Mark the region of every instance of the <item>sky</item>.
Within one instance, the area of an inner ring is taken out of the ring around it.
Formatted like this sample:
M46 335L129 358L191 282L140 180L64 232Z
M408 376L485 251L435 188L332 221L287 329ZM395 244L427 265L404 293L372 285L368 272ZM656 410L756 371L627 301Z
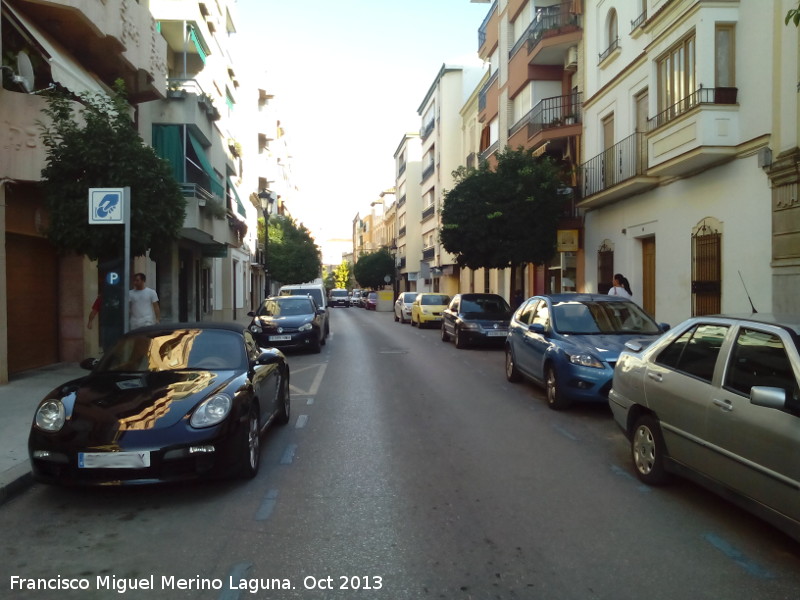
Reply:
M406 132L420 131L418 109L443 64L478 64L478 29L492 4L465 0L238 0L237 42L241 45L237 58L248 57L253 61L246 67L266 71L290 146L294 183L300 190L295 202L288 205L291 214L309 229L323 250L323 263L340 263L342 251L352 250L352 245L333 240L352 240L352 222L357 213L366 214L381 192L395 185L394 153Z

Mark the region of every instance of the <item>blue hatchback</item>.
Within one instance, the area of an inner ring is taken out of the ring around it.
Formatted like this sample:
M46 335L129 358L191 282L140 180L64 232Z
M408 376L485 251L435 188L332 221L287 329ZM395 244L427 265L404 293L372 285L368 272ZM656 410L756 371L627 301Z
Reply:
M512 317L505 345L505 368L507 380L514 382L527 378L545 387L548 405L554 409L564 409L576 401L607 402L616 361L626 342L636 339L646 346L669 328L666 324L659 325L636 304L628 299L614 296L573 293L534 296L522 304Z

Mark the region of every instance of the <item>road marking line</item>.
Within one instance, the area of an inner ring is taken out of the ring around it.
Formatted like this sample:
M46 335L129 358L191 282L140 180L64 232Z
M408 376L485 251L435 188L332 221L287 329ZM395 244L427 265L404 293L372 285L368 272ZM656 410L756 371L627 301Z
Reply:
M274 489L269 490L264 499L256 514L256 520L261 521L268 519L271 515L277 502L278 491Z
M299 429L305 427L308 421L308 415L303 414L303 415L298 416L296 423L295 428Z
M625 478L631 481L638 483L637 487L638 491L643 492L650 492L653 490L648 486L641 483L638 479L622 468L616 465L611 464L611 470L614 474Z
M737 549L720 537L711 533L707 533L702 537L716 548L751 575L760 579L774 579L774 575L748 558Z
M285 465L292 464L294 456L297 448L297 444L291 444L286 447L284 452L280 461L280 464Z
M252 563L238 563L233 566L229 572L229 576L226 581L238 581L241 579L247 579L246 575L252 567ZM233 589L229 588L224 589L218 597L218 600L238 600L240 597L240 589Z

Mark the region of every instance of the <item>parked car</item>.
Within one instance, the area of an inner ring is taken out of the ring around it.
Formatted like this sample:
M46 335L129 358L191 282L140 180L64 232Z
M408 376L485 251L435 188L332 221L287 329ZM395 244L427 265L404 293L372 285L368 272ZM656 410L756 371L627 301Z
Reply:
M351 306L356 306L361 307L362 297L362 290L358 289L353 289L351 295Z
M512 312L510 306L502 296L489 293L456 294L442 314L441 335L442 341L449 341L452 337L457 348L461 349L473 344L497 343L502 344L506 337Z
M317 306L312 297L299 295L295 296L277 296L266 298L256 312L249 312L248 316L253 318L248 328L260 345L266 347L275 347L283 349L306 349L318 354L327 341L324 332L324 322L325 312Z
M311 296L318 307L324 311L324 334L326 339L330 332L330 323L328 311L328 301L324 286L317 283L307 283L305 284L291 284L280 286L278 295L282 296L297 295Z
M378 295L377 292L369 292L366 297L366 300L364 306L367 310L377 310Z
M412 326L418 325L420 328L429 324L440 324L442 317L442 313L449 303L451 299L448 295L437 293L419 293L412 303L411 322Z
M329 306L343 306L349 308L350 304L350 295L346 289L334 289L330 291L329 298Z
M411 313L412 305L418 293L416 292L405 292L400 293L394 305L394 320L404 324L411 319Z
M564 409L576 401L607 403L616 361L626 342L637 339L644 343L651 341L668 329L667 325L659 325L634 302L621 297L591 294L566 293L562 294L535 296L525 301L512 317L505 346L505 368L507 380L514 382L526 378L545 387L548 406L554 409Z
M56 484L83 484L87 485L149 483L235 474L248 478L256 475L260 462L260 438L270 423L285 424L290 416L289 365L280 350L260 347L248 330L238 324L200 323L188 325L157 325L134 330L121 337L101 360L87 359L80 364L92 372L57 387L44 398L35 411L28 446L33 476L40 481Z
M800 541L800 353L800 316L780 317L760 313L746 316L697 317L687 320L646 348L633 344L618 358L609 400L615 420L629 438L635 474L646 484L663 484L671 473L679 473L722 495L773 524Z

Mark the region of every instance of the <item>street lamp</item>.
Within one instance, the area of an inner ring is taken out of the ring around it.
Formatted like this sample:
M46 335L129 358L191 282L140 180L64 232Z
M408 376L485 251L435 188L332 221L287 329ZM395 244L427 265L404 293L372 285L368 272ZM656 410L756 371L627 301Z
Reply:
M269 223L269 217L276 199L275 193L264 189L257 194L261 204L265 224L264 231L264 279L264 294L265 298L270 297L270 275L268 267Z

